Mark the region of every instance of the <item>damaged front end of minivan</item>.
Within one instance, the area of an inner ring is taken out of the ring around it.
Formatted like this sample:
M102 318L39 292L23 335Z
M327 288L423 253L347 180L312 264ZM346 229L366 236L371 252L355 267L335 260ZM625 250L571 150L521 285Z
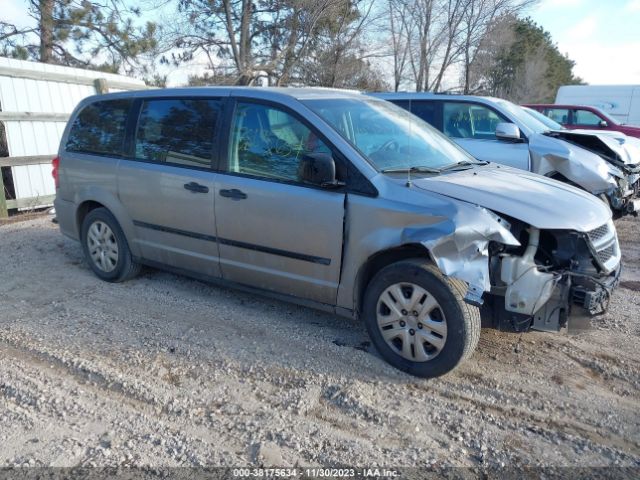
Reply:
M620 271L620 252L615 227L611 221L588 232L538 229L513 218L508 219L480 207L473 219L457 218L452 221L459 224L460 228L450 225L450 233L442 236L432 235L436 230L430 228L429 233L407 229L405 240L413 242L417 240L428 249L434 261L444 274L465 281L469 285L465 301L481 308L483 326L511 332L523 332L528 330L557 331L568 326L569 317L586 317L604 313L607 309L611 293L618 283ZM448 227L443 225L439 232Z
M403 233L403 243L421 243L429 252L433 260L445 275L462 280L469 285L464 301L480 307L484 326L506 331L522 332L531 329L557 332L568 325L569 317L589 317L606 311L611 293L618 283L621 255L616 230L605 205L578 190L520 170L517 178L512 177L513 191L520 189L522 198L517 202L504 179L515 171L504 167L485 167L472 173L463 172L457 176L436 178L416 183L426 189L462 200L463 188L467 199L473 199L473 205L459 204L454 215L444 216L441 222L424 229L407 227ZM593 207L578 217L571 212L558 211L555 202L566 196L583 196ZM548 185L557 188L556 199L543 194ZM510 203L503 200L511 196Z

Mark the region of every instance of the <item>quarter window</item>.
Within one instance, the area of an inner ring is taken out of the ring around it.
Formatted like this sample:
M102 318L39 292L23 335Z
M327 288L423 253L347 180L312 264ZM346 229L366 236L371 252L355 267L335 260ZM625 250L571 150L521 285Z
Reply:
M85 107L78 115L73 122L66 145L66 151L94 154L120 156L124 154L124 143L126 127L126 122L131 105L131 100L111 100L95 102Z
M443 107L443 125L444 133L448 136L454 138L491 139L495 139L495 132L497 124L505 121L494 111L482 105L470 103L455 103L445 103Z
M219 100L211 99L165 99L163 100L150 100L143 103L139 119L135 142L135 155L137 159L154 162L206 168L211 167L216 126L220 113L221 105Z
M293 116L279 109L263 105L248 103L237 103L234 115L230 148L229 171L261 177L295 182L299 181L298 170L300 161L305 155L315 153L331 153L330 149L306 126Z
M573 124L577 125L598 126L602 120L601 118L592 112L587 110L574 110L574 118Z

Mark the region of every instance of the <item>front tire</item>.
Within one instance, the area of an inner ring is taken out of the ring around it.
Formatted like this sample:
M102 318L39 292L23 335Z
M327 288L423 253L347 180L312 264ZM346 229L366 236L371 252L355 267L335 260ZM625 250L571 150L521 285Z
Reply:
M121 282L135 277L140 272L140 265L133 259L125 236L119 224L110 211L105 208L96 208L88 213L82 222L81 233L81 241L85 258L93 272L102 280L110 282Z
M364 321L370 337L382 357L395 368L419 377L432 378L448 373L469 357L475 349L479 339L481 324L479 309L465 303L463 299L467 286L462 281L445 277L436 267L424 259L410 259L391 264L378 272L370 282L365 293L363 309Z

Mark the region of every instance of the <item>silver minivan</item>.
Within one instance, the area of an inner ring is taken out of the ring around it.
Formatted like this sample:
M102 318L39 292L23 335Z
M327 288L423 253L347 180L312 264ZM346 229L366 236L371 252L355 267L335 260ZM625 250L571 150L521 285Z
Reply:
M532 329L557 331L579 318L605 309L619 276L621 255L610 210L593 196L554 180L503 166L480 163L426 123L393 104L356 93L321 89L190 88L118 93L86 98L75 110L64 133L54 167L57 189L55 205L61 232L80 241L90 268L103 280L117 282L132 278L143 264L362 319L379 354L393 366L417 376L430 377L445 374L470 355L478 343L481 325L518 333Z
M579 187L599 197L608 204L616 217L628 214L637 215L640 208L640 151L635 147L626 148L625 142L599 132L560 130L553 130L527 112L521 107L503 99L479 96L423 93L395 93L373 94L379 98L383 98L407 109L441 131L477 159L499 163L550 177Z

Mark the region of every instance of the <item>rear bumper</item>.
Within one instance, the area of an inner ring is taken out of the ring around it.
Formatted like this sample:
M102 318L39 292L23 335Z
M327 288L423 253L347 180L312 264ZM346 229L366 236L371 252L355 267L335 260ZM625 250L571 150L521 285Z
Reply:
M76 223L75 214L75 207L73 202L62 200L57 195L54 204L56 215L61 232L65 235L75 240L79 240L79 235Z

